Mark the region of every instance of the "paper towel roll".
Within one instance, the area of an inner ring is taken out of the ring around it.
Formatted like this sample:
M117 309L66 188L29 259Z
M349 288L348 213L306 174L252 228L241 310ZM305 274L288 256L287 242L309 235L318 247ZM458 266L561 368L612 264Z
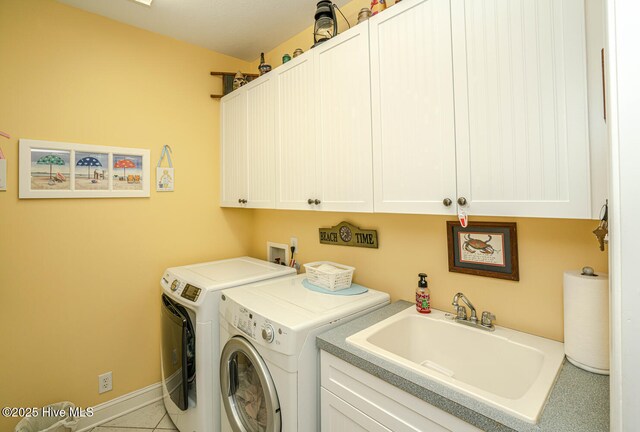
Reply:
M582 275L580 271L565 271L564 276L564 334L565 354L571 363L590 372L607 375L609 374L609 301L608 274L599 273L595 276Z

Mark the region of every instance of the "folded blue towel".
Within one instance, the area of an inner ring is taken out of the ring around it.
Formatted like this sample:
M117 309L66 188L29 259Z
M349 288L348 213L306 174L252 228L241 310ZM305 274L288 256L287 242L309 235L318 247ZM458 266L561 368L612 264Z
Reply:
M302 285L309 290L325 294L346 296L362 294L368 291L368 288L362 286L357 284L353 284L348 288L336 291L331 291L327 289L313 284L306 278L302 280Z

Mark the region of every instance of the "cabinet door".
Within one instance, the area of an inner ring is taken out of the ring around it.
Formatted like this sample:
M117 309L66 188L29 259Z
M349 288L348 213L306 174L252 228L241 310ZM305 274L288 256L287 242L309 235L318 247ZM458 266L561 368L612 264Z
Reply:
M277 94L276 105L277 109L276 116L277 121L276 134L276 208L285 209L312 209L316 206L308 204L309 199L319 199L316 180L316 168L318 164L316 157L315 101L316 96L314 79L313 56L307 55L292 60L271 72L275 75Z
M455 142L450 14L449 0L407 0L369 19L371 48L371 76L374 170L374 207L376 212L454 214L455 206L444 206L443 199L455 200L456 190Z
M458 196L464 196L469 203L468 212L472 215L571 217L590 217L589 150L586 80L584 0L452 0L452 17L456 104L458 175Z
M321 195L321 203L318 207L324 210L337 211L373 212L373 202L370 83L368 23L364 23L313 49L317 80L317 138L318 188Z
M273 79L267 76L249 84L246 89L247 105L247 189L246 198L248 202L246 207L255 208L275 208L275 112Z
M228 207L244 207L239 201L246 199L247 187L247 172L246 168L247 156L246 146L247 142L247 107L246 92L238 91L237 93L227 96L221 100L221 141L220 145L221 151L221 206Z
M321 387L321 411L322 415L321 424L321 432L391 432L391 430L385 427L325 389Z

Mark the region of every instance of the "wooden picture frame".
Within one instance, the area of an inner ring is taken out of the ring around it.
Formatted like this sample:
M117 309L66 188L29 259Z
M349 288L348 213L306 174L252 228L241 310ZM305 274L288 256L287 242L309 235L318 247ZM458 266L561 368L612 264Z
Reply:
M150 197L150 150L144 149L114 147L47 141L20 139L19 176L19 199L66 198L106 198L129 197Z
M516 223L498 222L472 222L464 229L459 222L448 221L446 224L447 228L448 255L449 271L459 273L517 281L519 280L519 273Z

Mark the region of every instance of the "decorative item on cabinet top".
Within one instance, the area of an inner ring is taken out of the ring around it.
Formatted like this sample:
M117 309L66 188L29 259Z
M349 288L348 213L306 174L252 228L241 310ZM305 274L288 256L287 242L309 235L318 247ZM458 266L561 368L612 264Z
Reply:
M368 8L363 8L358 12L357 24L359 24L367 20L372 16L372 11Z
M211 94L210 97L214 99L219 99L245 84L260 76L259 74L255 74L243 73L239 71L234 73L232 72L215 72L213 71L209 73L212 76L218 76L222 77L222 82L223 94Z
M313 48L330 39L338 34L338 28L336 10L341 14L349 29L351 25L337 5L328 0L320 0L317 4L317 8L314 17L315 20L313 32L314 44L311 48Z
M386 0L372 0L371 3L370 7L372 14L373 15L371 16L376 15L386 9L387 5L386 4Z
M371 230L361 229L345 221L344 221L330 228L319 228L319 240L321 244L337 245L370 248L378 248L378 239L376 230Z
M457 222L448 221L446 224L447 228L447 234L449 261L449 271L474 275L519 281L519 273L516 223L474 222L469 223L468 227L463 227Z
M272 66L266 63L264 53L261 53L260 58L260 63L258 67L258 69L260 73L260 75L264 75L272 70Z
M317 3L317 8L314 16L315 20L314 29L314 47L330 39L338 34L337 24L337 20L335 12L335 6L330 0L322 0Z

